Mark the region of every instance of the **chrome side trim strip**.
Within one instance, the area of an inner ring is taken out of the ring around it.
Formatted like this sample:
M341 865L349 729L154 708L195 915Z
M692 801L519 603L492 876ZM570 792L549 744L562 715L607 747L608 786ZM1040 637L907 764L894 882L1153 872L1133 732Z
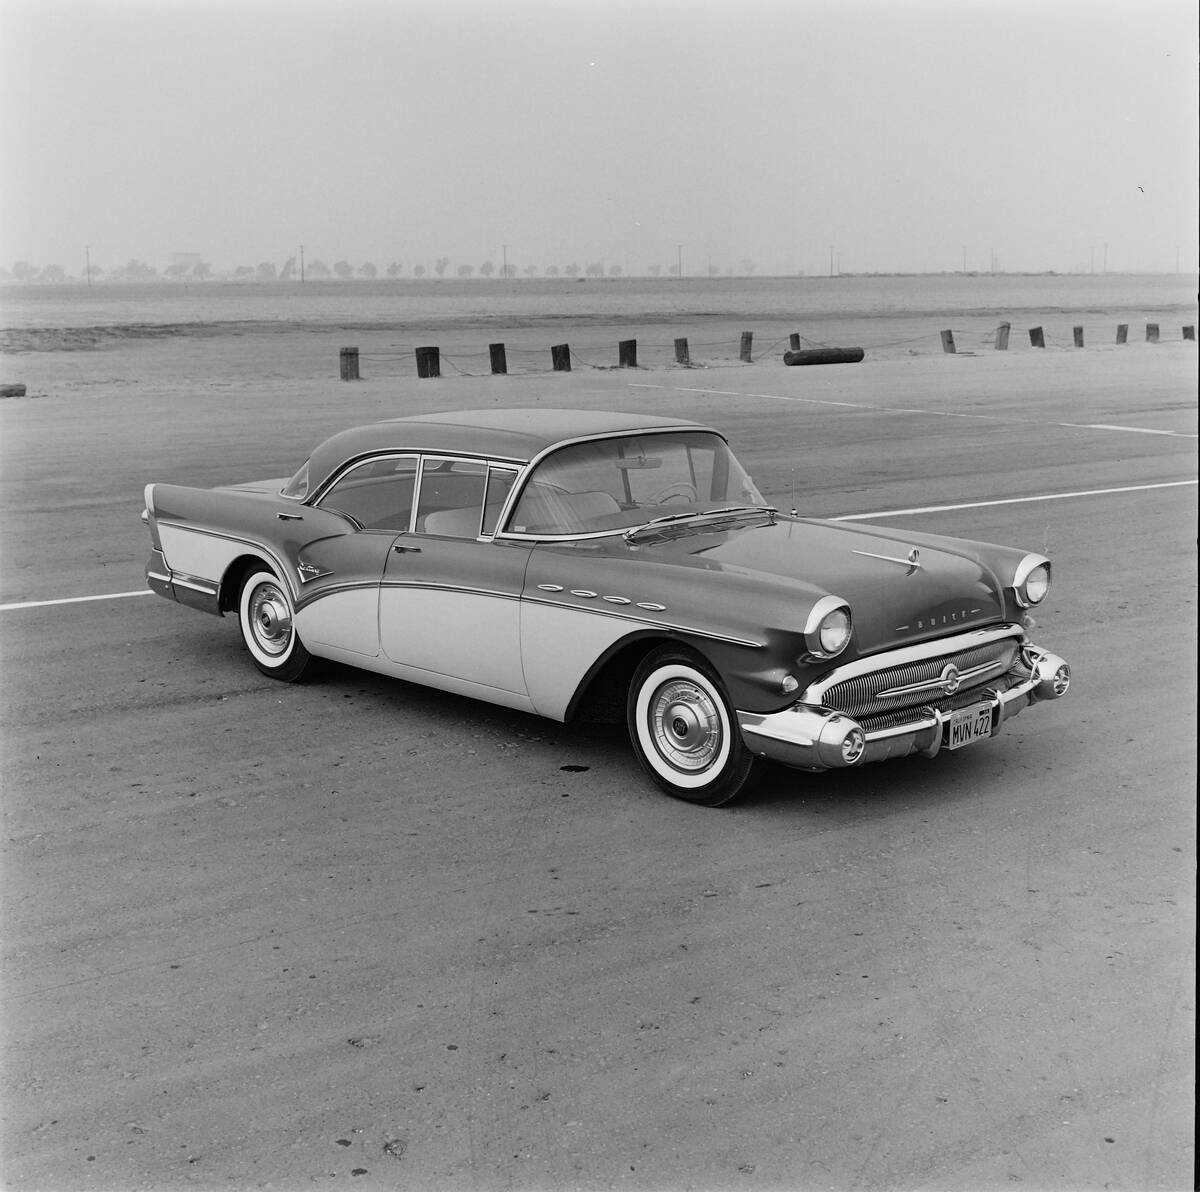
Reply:
M526 595L522 598L523 602L584 614L595 615L623 620L652 629L666 630L686 634L700 638L755 649L766 649L765 642L725 635L678 623L650 620L646 618L596 605L567 603L560 601L541 599Z
M309 590L295 601L295 611L309 607L328 596L351 591L367 589L377 591L380 586L375 580L363 580L359 581L346 581L325 586L315 591Z
M521 595L517 593L478 588L471 586L439 583L432 580L415 580L411 581L384 579L378 586L382 588L394 588L418 590L433 590L485 596L508 600L521 600Z
M278 573L283 576L294 597L298 595L298 591L291 577L291 570L272 548L260 541L221 531L199 527L175 521L159 521L157 525L170 527L180 530L235 543L252 548L268 558L277 565Z
M186 577L178 573L173 573L168 581L174 585L205 594L211 596L216 596L219 586L211 581L200 580L195 577Z

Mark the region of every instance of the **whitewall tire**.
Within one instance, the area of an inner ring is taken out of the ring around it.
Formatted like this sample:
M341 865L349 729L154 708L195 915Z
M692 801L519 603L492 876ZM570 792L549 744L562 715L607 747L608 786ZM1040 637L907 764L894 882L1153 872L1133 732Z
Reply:
M644 769L663 790L676 797L708 806L722 805L750 786L760 773L759 760L745 747L733 711L717 676L698 655L672 647L660 648L646 657L636 671L628 695L627 716L631 742Z
M238 619L244 645L256 667L264 674L277 679L290 682L300 678L307 668L311 658L298 636L294 623L294 608L283 584L273 572L264 569L252 573L243 581L238 600Z

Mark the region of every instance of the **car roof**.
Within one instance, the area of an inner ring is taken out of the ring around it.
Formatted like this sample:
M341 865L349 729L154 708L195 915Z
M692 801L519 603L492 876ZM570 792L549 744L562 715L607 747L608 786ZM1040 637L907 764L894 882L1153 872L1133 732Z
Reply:
M441 451L524 463L557 444L596 436L686 429L712 431L711 427L689 421L648 415L603 411L526 408L458 411L403 417L345 430L315 448L309 460L310 492L347 461L383 451Z

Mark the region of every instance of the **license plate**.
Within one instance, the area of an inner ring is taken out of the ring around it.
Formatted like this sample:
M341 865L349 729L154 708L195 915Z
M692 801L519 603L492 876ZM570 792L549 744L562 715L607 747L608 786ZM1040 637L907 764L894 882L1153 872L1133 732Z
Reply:
M954 750L991 736L993 710L991 704L982 703L969 706L953 713L946 725L944 743L944 747L950 750Z

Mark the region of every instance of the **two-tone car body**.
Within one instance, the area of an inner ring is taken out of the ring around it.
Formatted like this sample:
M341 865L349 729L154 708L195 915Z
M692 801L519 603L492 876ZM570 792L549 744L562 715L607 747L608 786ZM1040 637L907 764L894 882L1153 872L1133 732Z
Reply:
M214 489L148 484L144 517L153 538L147 583L166 598L216 614L237 613L246 649L261 672L287 681L301 677L316 656L556 719L625 716L636 753L650 776L672 795L710 805L726 802L753 780L765 758L811 772L960 747L995 735L1004 721L1032 703L1065 695L1070 680L1068 664L1029 641L1030 609L1046 598L1050 561L1022 550L870 526L781 515L765 502L719 432L701 424L642 415L536 409L475 411L398 419L342 432L319 446L293 477Z

